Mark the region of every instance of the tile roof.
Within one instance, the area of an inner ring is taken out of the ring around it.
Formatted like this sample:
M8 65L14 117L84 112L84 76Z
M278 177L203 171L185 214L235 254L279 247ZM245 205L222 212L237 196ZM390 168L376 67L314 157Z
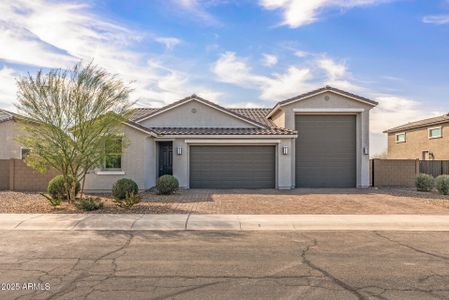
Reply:
M449 114L447 114L440 116L426 119L414 122L412 122L399 126L386 130L385 133L389 133L396 132L413 129L416 129L429 126L436 125L449 122Z
M148 114L144 115L141 116L135 119L133 119L134 121L139 122L161 111L165 111L178 105L184 102L186 102L195 99L208 105L217 108L215 109L223 110L231 115L233 115L242 119L244 119L252 123L256 123L256 125L258 124L261 126L267 126L263 123L259 123L259 122L244 115L236 113L229 109L221 106L217 104L193 94L193 95L187 97L172 103L153 111L148 112Z
M298 133L296 131L282 128L202 128L172 127L151 127L150 129L159 135L295 135Z
M372 100L355 94L332 87L328 85L326 86L309 92L287 99L279 102L274 106L282 105L298 99L305 98L314 94L326 91L331 91L345 95L349 97L355 98L365 102L367 102L373 105L378 105L378 102Z
M130 120L134 121L145 116L150 114L154 112L159 110L161 108L135 108L130 118Z
M268 119L266 117L271 110L271 108L231 108L227 109L233 112L246 117L253 120L270 127L275 127L275 125Z

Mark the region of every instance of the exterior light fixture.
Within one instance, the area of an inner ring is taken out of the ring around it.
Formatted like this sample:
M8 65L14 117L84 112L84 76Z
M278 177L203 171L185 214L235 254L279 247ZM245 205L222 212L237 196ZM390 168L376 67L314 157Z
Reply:
M282 154L284 155L288 155L288 146L283 146L282 149Z
M182 147L177 147L177 155L182 155Z

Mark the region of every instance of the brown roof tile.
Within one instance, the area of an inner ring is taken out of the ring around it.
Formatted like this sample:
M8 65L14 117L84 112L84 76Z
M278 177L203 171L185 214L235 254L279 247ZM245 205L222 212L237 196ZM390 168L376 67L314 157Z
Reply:
M280 128L198 128L176 127L151 127L150 129L155 132L159 135L293 135L297 134L296 131Z

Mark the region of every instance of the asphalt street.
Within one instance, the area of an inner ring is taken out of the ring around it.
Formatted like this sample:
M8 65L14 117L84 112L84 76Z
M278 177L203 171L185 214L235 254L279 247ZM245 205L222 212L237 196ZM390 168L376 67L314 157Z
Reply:
M0 231L0 280L1 284L0 299L240 299L449 299L449 232L243 232L169 231L165 232L139 231Z

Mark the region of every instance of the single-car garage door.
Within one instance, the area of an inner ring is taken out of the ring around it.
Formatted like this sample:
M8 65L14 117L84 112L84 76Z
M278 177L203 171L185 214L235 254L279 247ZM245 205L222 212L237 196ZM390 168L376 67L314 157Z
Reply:
M275 188L275 146L190 146L190 188L196 188Z
M296 158L295 162L296 166L296 187L356 187L356 116L352 115L298 115L296 118L296 129L298 132L298 137L296 141Z

